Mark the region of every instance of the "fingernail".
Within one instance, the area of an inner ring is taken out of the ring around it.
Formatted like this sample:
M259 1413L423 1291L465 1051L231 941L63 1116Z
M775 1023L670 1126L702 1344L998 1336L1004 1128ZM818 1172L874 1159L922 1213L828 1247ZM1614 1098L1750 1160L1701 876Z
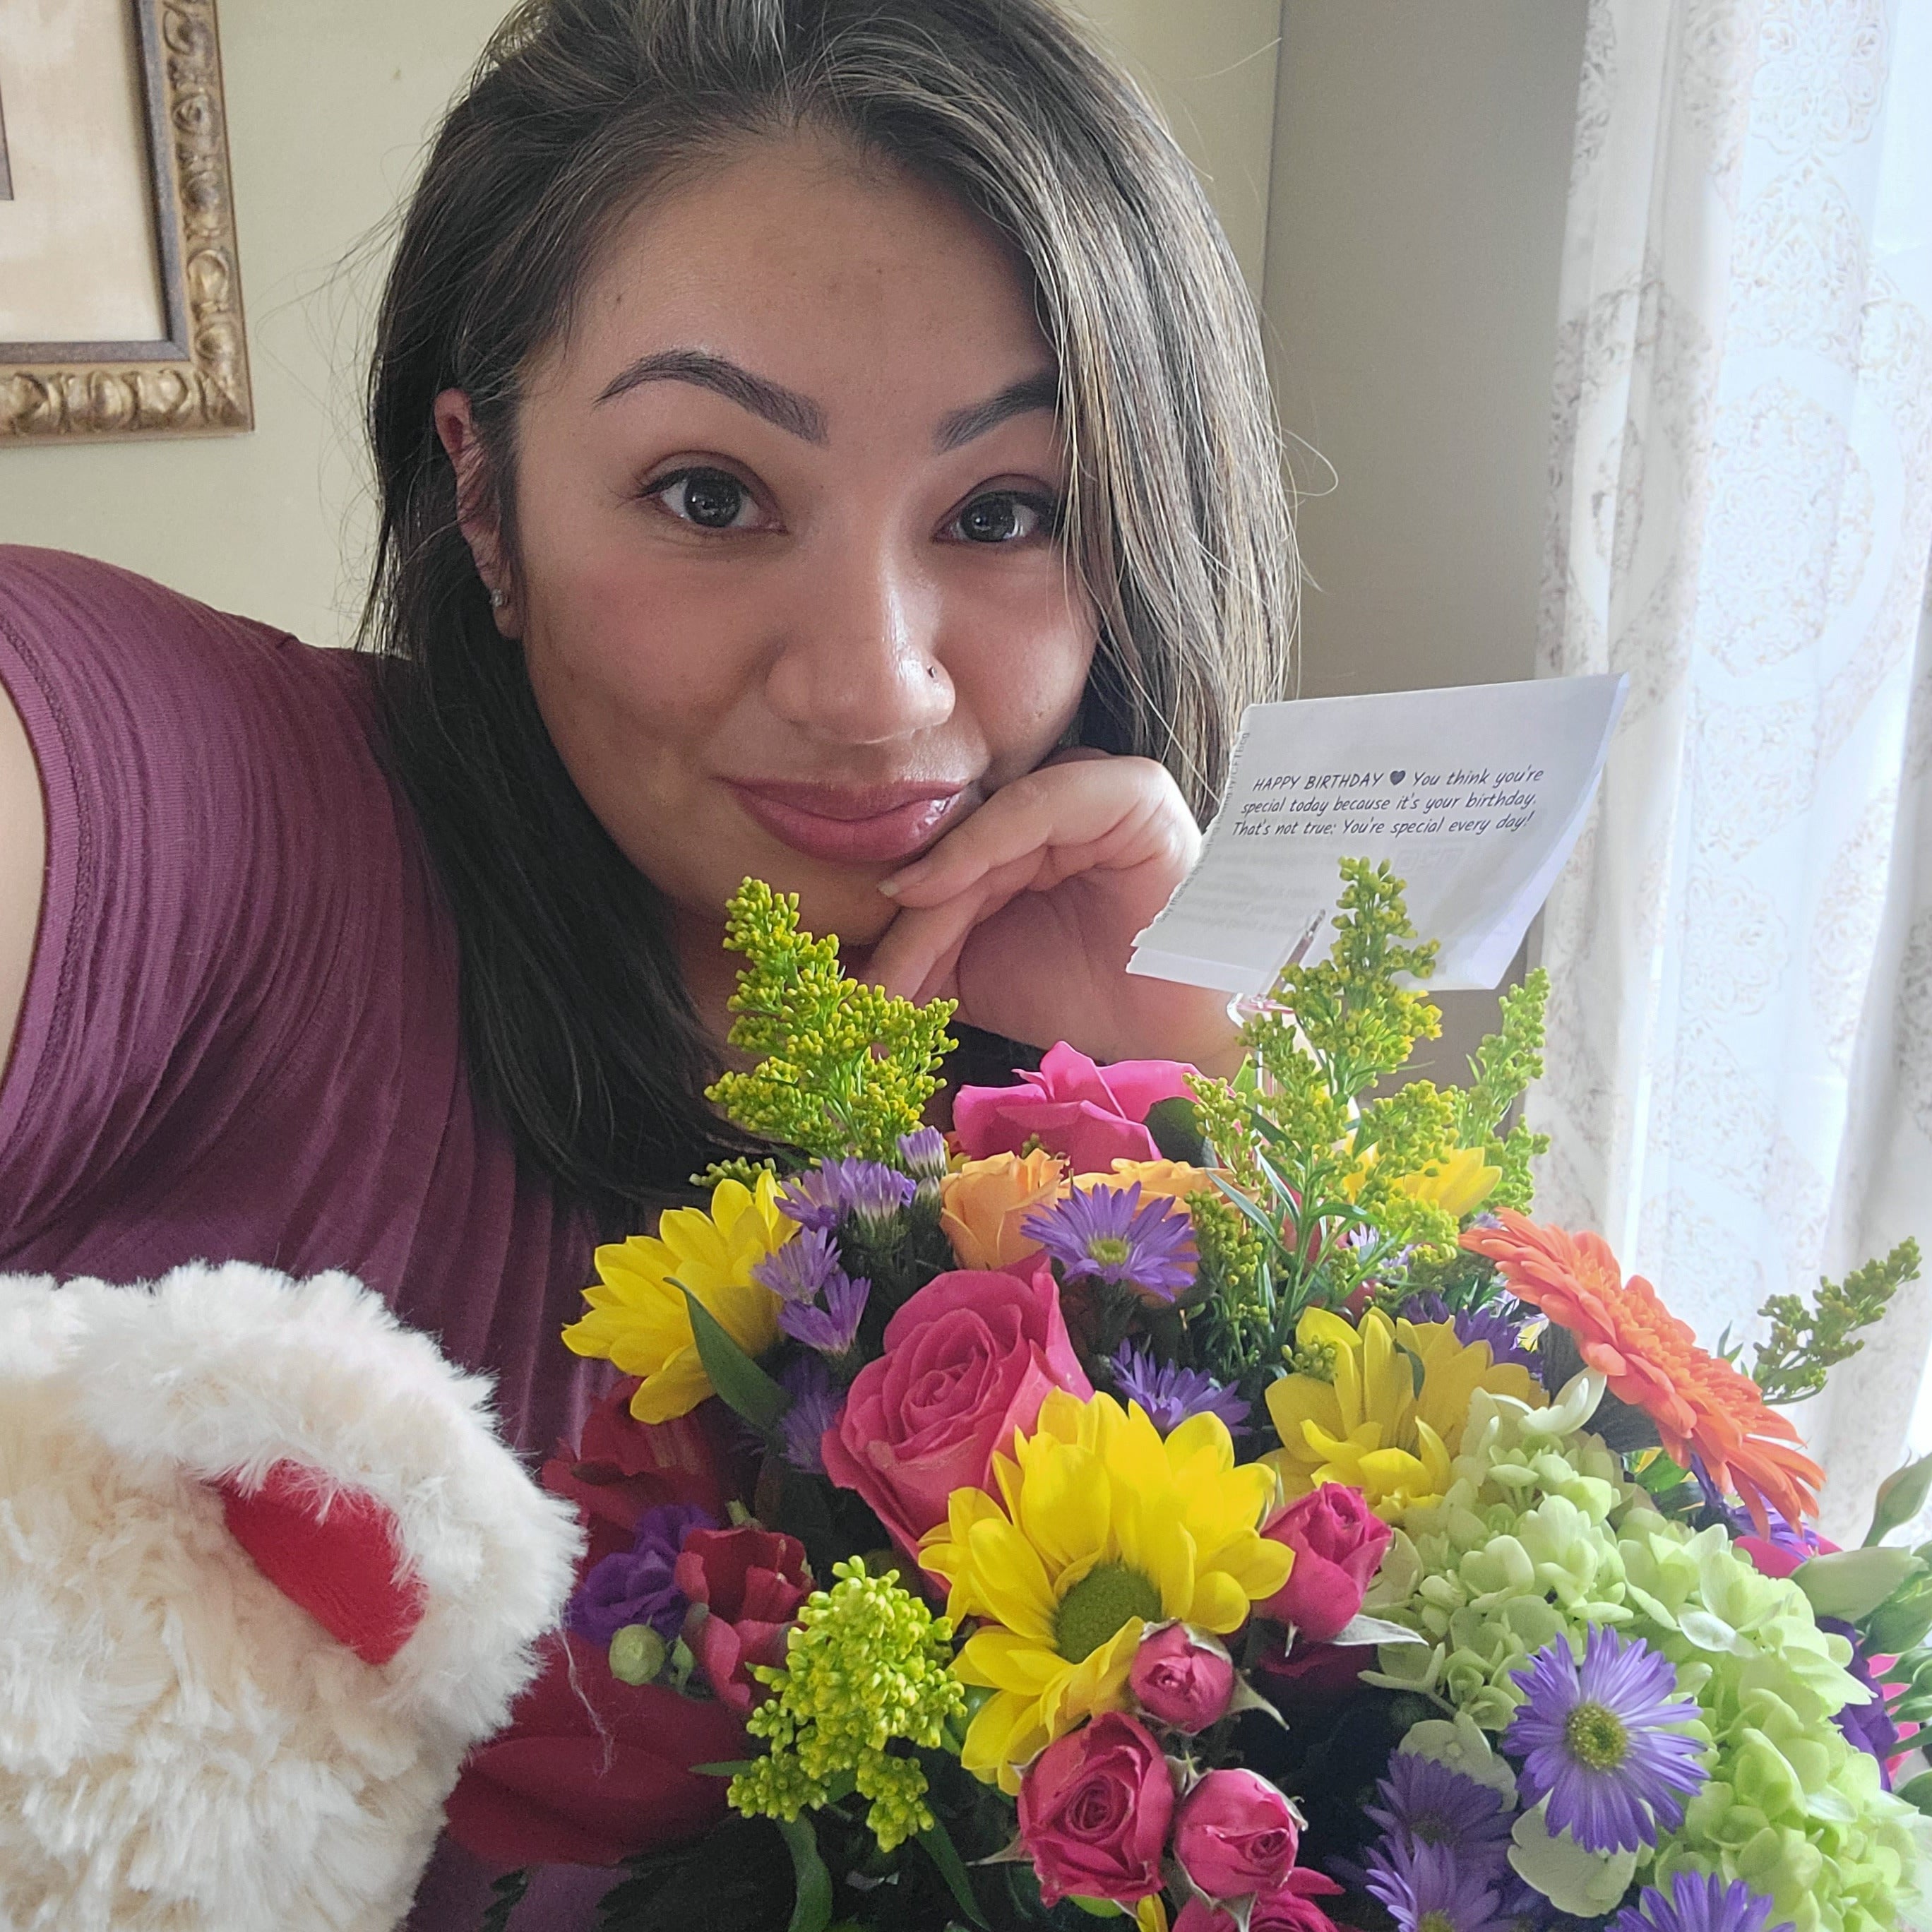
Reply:
M896 878L890 878L879 881L878 889L884 894L890 897L897 897L900 890L899 881Z

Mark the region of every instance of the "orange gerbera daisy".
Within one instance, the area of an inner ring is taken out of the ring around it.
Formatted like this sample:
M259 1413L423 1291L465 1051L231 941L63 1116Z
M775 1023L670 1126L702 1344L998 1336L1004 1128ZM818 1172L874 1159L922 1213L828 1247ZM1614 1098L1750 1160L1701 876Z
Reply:
M1498 1211L1498 1227L1472 1227L1461 1237L1463 1246L1496 1262L1514 1294L1574 1334L1585 1364L1603 1373L1610 1393L1648 1414L1668 1454L1688 1468L1695 1456L1715 1484L1740 1496L1762 1532L1767 1527L1767 1504L1794 1524L1815 1510L1823 1472L1803 1453L1795 1426L1766 1405L1757 1385L1731 1364L1700 1348L1690 1328L1668 1312L1650 1282L1637 1275L1624 1280L1614 1254L1599 1235L1540 1226L1506 1208Z

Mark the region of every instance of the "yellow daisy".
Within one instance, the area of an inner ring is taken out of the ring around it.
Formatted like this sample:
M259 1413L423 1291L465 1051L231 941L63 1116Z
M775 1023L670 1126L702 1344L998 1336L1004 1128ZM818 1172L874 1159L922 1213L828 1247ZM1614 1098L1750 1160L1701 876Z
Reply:
M777 1340L779 1297L753 1280L753 1269L798 1233L797 1225L778 1211L776 1182L767 1172L758 1177L755 1192L734 1179L718 1184L709 1213L693 1207L663 1213L656 1237L637 1236L596 1250L599 1284L584 1290L590 1312L562 1332L565 1344L578 1354L609 1358L622 1372L644 1378L630 1402L632 1414L646 1424L666 1421L686 1414L714 1392L697 1350L684 1289L688 1289L747 1354L756 1358Z
M1297 1326L1294 1372L1276 1380L1266 1390L1268 1407L1284 1446L1268 1456L1291 1500L1330 1481L1357 1487L1379 1515L1392 1520L1408 1508L1435 1500L1448 1488L1472 1395L1478 1387L1541 1407L1545 1399L1528 1370L1518 1364L1495 1364L1487 1342L1460 1343L1452 1323L1414 1324L1371 1309L1357 1326L1328 1310L1310 1310Z
M928 1533L920 1552L924 1566L950 1582L950 1616L982 1619L953 1666L962 1682L993 1691L969 1726L962 1759L967 1769L1014 1795L1024 1767L1048 1744L1092 1715L1124 1707L1132 1658L1148 1624L1175 1618L1225 1635L1246 1622L1252 1604L1273 1594L1286 1582L1293 1555L1258 1533L1279 1493L1274 1472L1256 1463L1238 1467L1227 1427L1212 1414L1192 1418L1163 1441L1142 1411L1101 1394L1086 1400L1058 1390L1047 1396L1034 1435L1016 1438L1013 1454L993 1459L999 1497L974 1488L952 1492L948 1522Z
M1425 1162L1420 1168L1394 1178L1391 1185L1412 1198L1440 1207L1460 1222L1485 1202L1502 1178L1501 1169L1489 1163L1481 1148L1457 1148ZM1342 1192L1350 1202L1356 1200L1377 1158L1371 1148L1341 1182Z
M1502 1169L1487 1162L1482 1148L1460 1148L1395 1180L1394 1186L1412 1198L1438 1206L1459 1221L1475 1210L1488 1197L1502 1178Z

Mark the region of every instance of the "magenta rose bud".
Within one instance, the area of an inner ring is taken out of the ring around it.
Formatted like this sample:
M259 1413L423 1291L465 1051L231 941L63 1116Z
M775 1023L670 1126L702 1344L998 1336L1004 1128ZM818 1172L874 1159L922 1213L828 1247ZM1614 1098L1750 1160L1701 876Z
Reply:
M1246 1769L1217 1769L1207 1772L1182 1800L1174 1826L1173 1850L1176 1858L1195 1888L1216 1903L1236 1900L1280 1890L1294 1867L1299 1841L1299 1818L1287 1798L1268 1780Z
M1160 1158L1159 1150L1144 1123L1149 1111L1163 1099L1192 1097L1188 1080L1197 1070L1190 1065L1160 1060L1116 1061L1104 1067L1063 1042L1047 1052L1037 1072L1023 1071L1017 1085L995 1088L962 1087L954 1098L955 1138L970 1159L1019 1150L1031 1142L1068 1160L1073 1173L1107 1173L1115 1158L1149 1161Z
M860 1370L838 1419L821 1438L820 1453L827 1474L837 1486L856 1492L874 1509L903 1552L916 1556L921 1536L947 1519L949 1498L956 1489L988 1486L993 1453L1010 1448L1016 1431L1031 1432L1047 1394L1058 1388L1087 1400L1094 1393L1068 1336L1052 1273L1042 1259L1030 1274L960 1270L938 1275L895 1312L884 1330L884 1355Z
M1248 1932L1339 1932L1333 1921L1313 1900L1316 1897L1340 1894L1344 1888L1318 1872L1298 1868L1281 1889L1257 1896L1247 1922ZM1233 1915L1198 1898L1189 1901L1174 1923L1173 1932L1239 1932L1238 1922Z
M1142 1640L1130 1667L1130 1686L1144 1714L1157 1723L1190 1734L1207 1729L1225 1714L1234 1692L1236 1671L1226 1648L1211 1638L1198 1636L1183 1623L1167 1624Z
M1294 1564L1282 1588L1257 1606L1258 1614L1294 1626L1299 1635L1316 1642L1328 1642L1359 1612L1366 1591L1393 1536L1391 1528L1373 1514L1360 1491L1342 1484L1327 1484L1287 1506L1262 1532L1294 1552Z
M1175 1806L1171 1772L1159 1743L1137 1719L1108 1712L1055 1742L1035 1760L1022 1782L1018 1805L1020 1838L1037 1874L1042 1899L1049 1907L1070 1894L1130 1906L1162 1889L1162 1856Z

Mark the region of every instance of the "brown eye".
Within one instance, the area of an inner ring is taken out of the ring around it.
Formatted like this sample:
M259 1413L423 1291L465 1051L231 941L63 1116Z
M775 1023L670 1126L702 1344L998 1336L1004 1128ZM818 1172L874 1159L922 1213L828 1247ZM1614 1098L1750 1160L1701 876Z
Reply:
M744 485L726 472L698 468L668 479L649 494L658 497L672 515L705 529L725 530L737 526L752 501Z
M978 544L998 545L1022 540L1039 535L1048 520L1048 507L1033 500L1008 492L997 492L976 498L961 512L952 526L962 540Z

